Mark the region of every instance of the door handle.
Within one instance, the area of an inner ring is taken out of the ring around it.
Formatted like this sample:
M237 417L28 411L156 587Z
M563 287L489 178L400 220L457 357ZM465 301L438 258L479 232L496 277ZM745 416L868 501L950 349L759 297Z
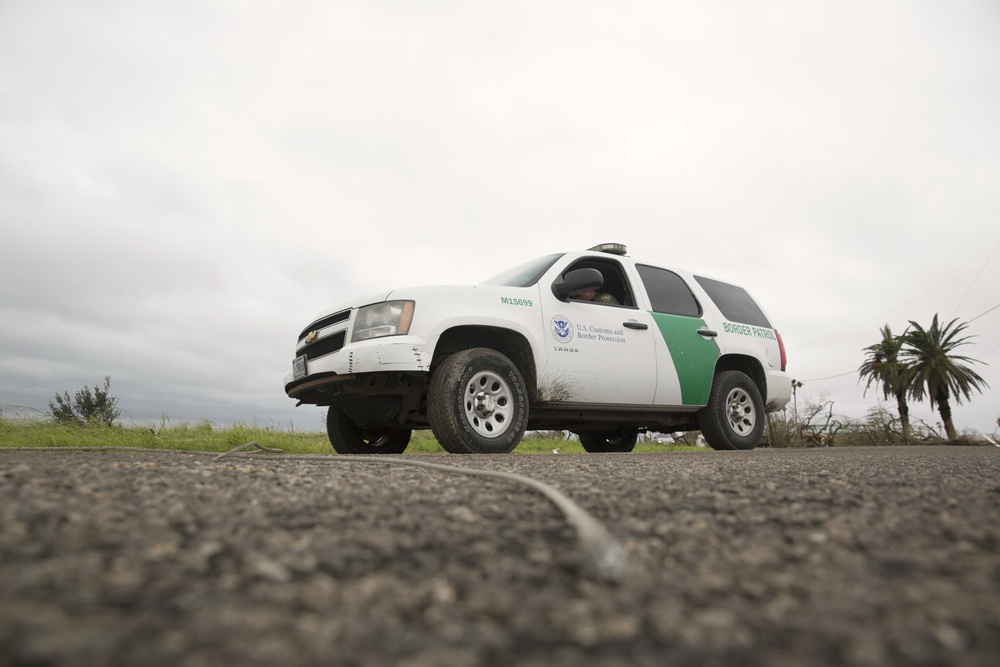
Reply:
M632 320L625 322L623 324L624 327L637 330L647 330L649 326L643 323Z
M716 337L719 335L716 331L705 328L703 328L696 331L698 335L709 337Z

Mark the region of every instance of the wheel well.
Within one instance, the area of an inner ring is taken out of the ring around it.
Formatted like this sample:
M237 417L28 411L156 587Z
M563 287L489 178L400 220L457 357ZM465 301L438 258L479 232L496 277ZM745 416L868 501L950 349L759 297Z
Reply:
M517 366L528 389L529 399L534 401L536 384L536 369L531 346L523 335L507 329L481 326L462 326L447 330L441 335L434 352L431 365L432 370L443 356L475 347L485 347L493 349L505 355Z
M754 382L761 396L762 401L767 402L767 394L766 377L760 362L752 357L741 355L727 355L720 358L716 365L716 373L732 370L741 372L745 374Z

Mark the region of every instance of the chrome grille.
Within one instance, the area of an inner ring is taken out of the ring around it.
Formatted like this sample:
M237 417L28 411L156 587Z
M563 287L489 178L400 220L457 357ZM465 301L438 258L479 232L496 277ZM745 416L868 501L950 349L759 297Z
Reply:
M317 341L301 349L298 353L300 355L306 355L307 359L311 360L338 351L344 347L346 332L341 331Z
M319 330L350 319L351 310L345 310L322 318L312 323L301 332L297 340L301 341L307 336L309 332Z

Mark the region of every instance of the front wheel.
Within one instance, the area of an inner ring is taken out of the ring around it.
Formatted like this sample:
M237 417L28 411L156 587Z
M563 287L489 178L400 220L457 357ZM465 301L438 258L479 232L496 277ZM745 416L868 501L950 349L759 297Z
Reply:
M623 427L612 431L603 431L583 432L577 433L584 451L591 453L622 452L631 452L637 443L638 435L638 430L634 428Z
M427 407L428 419L434 435L445 450L451 453L510 453L519 444L527 426L528 406L524 383L519 370L504 354L488 348L473 348L452 354L441 359L432 373L427 394Z
M711 447L717 450L747 450L754 449L761 439L764 428L764 413L763 404L758 388L746 374L738 371L726 371L716 375L710 395L708 405L700 410L698 414L699 425L706 440Z
M356 454L401 454L406 450L411 436L411 431L384 427L370 428L362 428L339 407L330 406L327 416L327 429L329 438L334 449L339 454L351 455Z

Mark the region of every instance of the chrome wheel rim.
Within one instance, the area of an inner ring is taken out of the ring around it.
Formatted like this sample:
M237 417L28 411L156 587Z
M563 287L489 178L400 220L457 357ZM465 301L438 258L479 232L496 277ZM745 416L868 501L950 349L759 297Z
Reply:
M513 396L509 385L500 375L491 371L481 371L473 376L467 384L464 393L463 402L466 419L476 433L485 438L498 438L510 428L514 405Z
M756 410L751 396L743 389L738 388L733 390L727 395L726 408L726 415L728 423L733 432L742 437L749 436L753 431L757 418Z

